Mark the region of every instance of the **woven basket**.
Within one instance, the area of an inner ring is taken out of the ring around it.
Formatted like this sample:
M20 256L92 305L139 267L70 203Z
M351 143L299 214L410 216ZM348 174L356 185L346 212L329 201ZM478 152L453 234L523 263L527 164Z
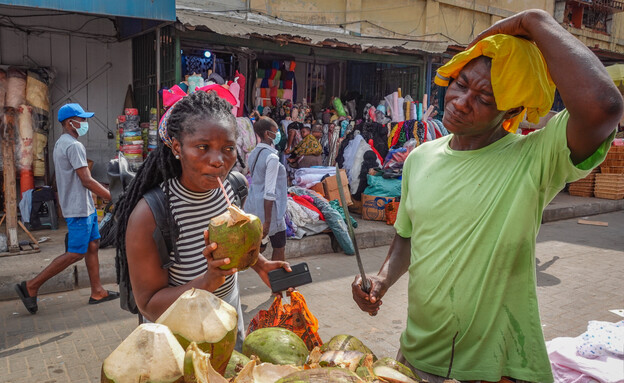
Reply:
M592 191L579 191L570 189L569 191L569 195L573 196L586 197L592 197L594 196L594 192Z
M600 169L601 169L601 173L614 174L624 174L624 166L602 166L601 164Z
M602 192L598 190L594 191L595 197L599 198L615 200L624 199L624 191L622 192L617 193L613 192Z

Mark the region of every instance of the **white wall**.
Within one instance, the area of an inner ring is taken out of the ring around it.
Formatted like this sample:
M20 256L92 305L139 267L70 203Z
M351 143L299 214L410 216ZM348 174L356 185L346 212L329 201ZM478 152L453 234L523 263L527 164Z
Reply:
M116 32L113 22L108 18L74 14L47 16L55 12L0 7L1 14L28 15L30 17L14 17L12 21L28 28L32 33L27 33L11 27L0 26L0 65L35 66L50 66L57 70L56 78L51 89L51 106L58 103L75 102L81 104L84 109L95 113L95 118L91 119L89 133L80 139L86 147L88 158L94 161L93 177L102 182L108 182L106 175L107 161L115 155L116 148L115 141L107 138L107 129L115 133L117 116L123 113L123 106L128 85L132 83L132 49L131 41L117 42L115 38ZM52 112L51 120L52 126L48 137L49 165L50 172L54 173L52 154L54 143L62 133L62 129L57 120L58 105ZM69 98L66 95L97 72L102 73ZM108 63L113 64L108 70L101 72L101 68ZM68 32L81 28L79 32Z

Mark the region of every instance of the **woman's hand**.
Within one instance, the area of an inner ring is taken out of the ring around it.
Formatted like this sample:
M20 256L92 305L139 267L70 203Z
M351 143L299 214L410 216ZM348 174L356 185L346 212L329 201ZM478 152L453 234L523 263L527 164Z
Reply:
M275 269L284 268L288 272L292 271L288 262L284 261L270 261L265 258L262 254L259 254L257 263L252 267L258 274L263 281L269 288L271 287L268 276L268 272Z
M352 285L352 294L354 300L361 310L369 313L372 316L376 316L382 303L381 299L385 294L389 287L381 277L377 276L368 277L371 292L367 293L362 290L362 279L360 275L357 275Z
M225 270L220 269L219 267L230 263L230 259L226 258L217 260L213 258L213 252L217 249L217 244L209 241L209 233L206 229L204 232L204 238L206 246L202 252L207 261L207 270L203 277L203 288L208 291L213 292L225 282L225 277L233 274L238 271L236 268Z

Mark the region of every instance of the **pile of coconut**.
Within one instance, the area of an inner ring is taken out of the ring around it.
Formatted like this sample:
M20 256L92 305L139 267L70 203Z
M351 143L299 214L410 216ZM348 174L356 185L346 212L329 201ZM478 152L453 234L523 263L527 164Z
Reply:
M237 312L231 305L204 290L191 289L180 296L168 310L154 323L140 325L103 361L101 382L106 383L144 383L148 382L169 383L330 383L371 382L410 383L420 381L409 368L390 358L377 359L370 349L355 337L347 335L337 335L321 347L309 351L303 341L294 332L281 328L266 328L253 331L243 342L242 353L235 351L237 328Z

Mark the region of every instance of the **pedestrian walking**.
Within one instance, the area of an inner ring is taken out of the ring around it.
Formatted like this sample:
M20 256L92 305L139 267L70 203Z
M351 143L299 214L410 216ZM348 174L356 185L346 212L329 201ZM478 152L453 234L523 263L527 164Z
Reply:
M404 165L401 201L395 226L396 236L379 273L368 278L372 285L369 293L363 291L361 277L356 277L352 285L353 298L362 310L374 315L379 312L384 294L405 272L409 275L407 325L401 336L399 358L430 383L443 382L446 375L461 381L510 381L552 382L553 378L540 323L536 291L535 250L543 209L566 184L584 177L604 160L624 110L622 97L597 57L544 10L528 10L498 22L480 34L467 51L459 53L437 71L436 83L448 87L445 96L444 126L453 134L423 144L411 152ZM513 134L526 111L530 123L550 111L556 86L567 108L552 118L543 129L526 136Z
M285 261L286 233L286 223L285 219L288 198L286 169L283 164L279 162L278 152L275 147L281 140L281 134L277 124L271 119L267 117L262 117L254 123L254 131L261 141L251 153L249 157L251 180L248 196L244 208L246 212L258 216L263 224L263 238L269 237L273 250L272 261Z
M58 112L58 119L63 128L63 133L55 144L53 155L60 207L67 224L66 252L56 258L34 278L15 285L15 289L29 313L34 314L38 311L37 295L40 288L45 282L84 257L91 286L91 293L88 304L96 304L119 298L119 293L105 290L100 281L98 252L100 235L98 229L98 220L91 192L106 200L112 199L109 191L92 177L88 166L85 147L77 138L87 134L89 127L87 119L95 114L84 110L79 104L70 103L61 107Z

